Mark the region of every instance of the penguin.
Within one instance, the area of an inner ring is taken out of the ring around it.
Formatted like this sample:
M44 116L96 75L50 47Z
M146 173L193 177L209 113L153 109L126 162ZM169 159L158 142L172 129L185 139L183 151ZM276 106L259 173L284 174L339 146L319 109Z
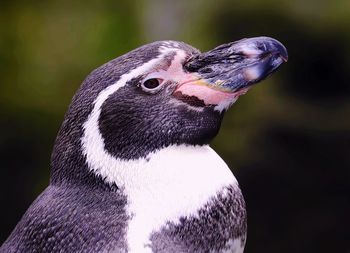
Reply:
M55 141L51 159L51 172L49 185L30 206L1 248L0 252L89 252L170 253L243 252L246 240L247 218L244 199L238 183L228 166L209 145L218 132L225 112L234 102L250 88L274 72L288 57L286 48L277 40L267 37L255 37L224 44L202 54L198 49L182 42L172 41L158 41L140 47L106 63L89 74L73 97Z

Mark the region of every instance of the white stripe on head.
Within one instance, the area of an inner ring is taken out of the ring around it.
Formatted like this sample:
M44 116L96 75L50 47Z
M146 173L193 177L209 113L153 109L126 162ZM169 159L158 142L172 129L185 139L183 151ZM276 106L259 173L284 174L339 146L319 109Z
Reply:
M114 157L106 151L103 138L100 132L98 120L101 112L101 108L103 104L108 98L111 95L126 85L127 82L133 78L146 73L160 61L166 54L175 51L167 48L162 48L161 53L157 58L151 60L127 73L121 76L119 80L105 89L101 91L94 102L94 107L87 120L83 125L84 133L81 140L83 149L83 153L86 157L86 159L89 169L106 180L109 183L115 183L121 187L124 183L121 178L112 176L113 175L111 165L118 163L126 163L123 161Z
M124 160L114 157L105 150L104 140L100 132L98 122L101 111L101 107L108 97L126 84L129 80L150 70L162 60L164 56L172 52L177 53L172 63L178 64L179 56L184 54L183 50L162 48L159 56L125 74L114 84L101 91L96 100L92 111L84 125L84 133L81 140L84 154L89 168L97 175L102 177L108 183L114 183L123 190L128 199L127 211L131 219L128 226L127 237L129 252L147 252L151 249L146 246L149 242L149 238L152 232L158 230L168 222L177 223L181 216L195 215L198 210L226 186L238 183L222 159L209 146L192 146L180 145L170 146L152 153L147 158L141 158L133 160Z

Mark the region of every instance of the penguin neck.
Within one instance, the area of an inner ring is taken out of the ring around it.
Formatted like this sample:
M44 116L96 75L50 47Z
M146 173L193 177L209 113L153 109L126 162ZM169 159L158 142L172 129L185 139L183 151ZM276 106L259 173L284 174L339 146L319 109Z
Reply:
M190 187L193 187L192 180L201 175L208 175L208 183L213 180L213 176L216 177L219 172L217 168L219 164L225 176L218 180L226 180L226 177L233 178L226 173L232 174L230 170L218 155L207 145L171 144L164 146L160 146L155 150L145 152L142 156L129 154L129 160L110 152L106 147L105 137L103 138L99 125L99 119L101 111L101 106L108 96L114 92L118 87L112 87L101 92L96 100L94 107L87 120L83 125L83 135L80 140L82 153L89 170L104 180L108 184L115 184L120 188L124 188L127 194L133 195L135 189L141 189L146 190L147 186L152 190L153 185L157 185L157 182L170 182L174 179L178 181L190 179Z
M125 160L113 157L106 152L98 152L98 148L94 147L94 152L85 151L88 167L94 174L104 178L105 182L111 184L115 184L119 187L131 192L135 189L142 189L142 191L153 188L159 183L163 184L164 182L168 185L174 182L183 183L189 179L191 188L193 188L193 180L200 179L207 181L204 187L210 187L210 184L215 185L217 180L224 182L227 178L232 179L233 175L223 160L207 145L189 145L183 144L181 145L172 145L158 150L149 154L145 157L134 159Z
M93 98L96 97L102 87L97 87L100 89L90 89L83 85L82 85L72 100L72 102L66 114L63 122L56 138L51 157L51 167L50 184L58 185L62 184L81 185L88 185L89 187L98 188L106 190L116 190L117 187L105 183L100 177L96 177L88 168L83 152L81 143L81 139L84 133L82 126L88 117L93 107ZM81 94L87 94L84 96Z

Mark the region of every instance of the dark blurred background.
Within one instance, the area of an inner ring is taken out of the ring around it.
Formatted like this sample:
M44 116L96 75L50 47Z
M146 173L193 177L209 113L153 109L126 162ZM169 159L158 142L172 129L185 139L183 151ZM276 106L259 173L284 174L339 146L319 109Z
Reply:
M4 241L36 196L49 184L49 162L52 146L66 109L75 91L88 73L103 63L147 42L163 39L182 40L204 51L222 43L248 37L264 35L274 37L285 44L289 52L290 60L275 74L240 99L227 114L220 132L212 146L227 162L240 182L247 203L248 215L248 237L246 253L255 252L284 253L295 252L350 252L350 0L323 1L319 0L304 1L270 0L227 1L181 0L70 1L66 0L34 1L16 1L0 2L0 151L1 169L0 194L1 198L0 221L0 244Z

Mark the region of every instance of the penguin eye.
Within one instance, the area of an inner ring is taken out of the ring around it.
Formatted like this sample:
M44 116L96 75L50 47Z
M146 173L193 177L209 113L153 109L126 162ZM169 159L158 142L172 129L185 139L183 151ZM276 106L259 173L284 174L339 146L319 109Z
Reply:
M144 90L147 91L153 92L159 89L156 88L159 88L161 83L164 81L162 79L154 78L150 78L152 79L148 79L144 81L143 82L141 85Z

